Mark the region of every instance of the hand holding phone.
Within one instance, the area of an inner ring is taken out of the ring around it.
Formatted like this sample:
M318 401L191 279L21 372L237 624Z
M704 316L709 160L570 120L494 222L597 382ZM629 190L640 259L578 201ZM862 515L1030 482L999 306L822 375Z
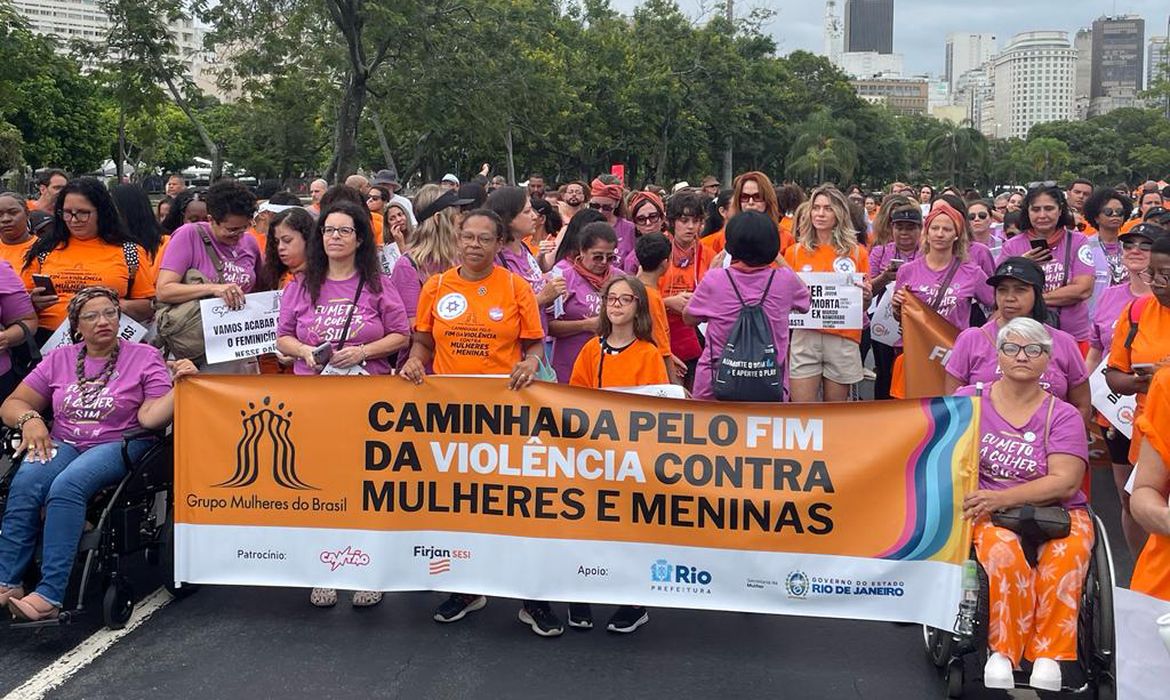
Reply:
M43 274L33 274L32 277L35 288L36 287L42 288L44 290L43 294L47 296L56 296L56 291L51 277Z
M1156 368L1156 364L1152 363L1136 363L1132 364L1133 373L1140 375L1148 375L1153 374Z
M334 353L334 349L331 343L325 342L313 348L312 353L313 362L317 367L322 367L328 364Z

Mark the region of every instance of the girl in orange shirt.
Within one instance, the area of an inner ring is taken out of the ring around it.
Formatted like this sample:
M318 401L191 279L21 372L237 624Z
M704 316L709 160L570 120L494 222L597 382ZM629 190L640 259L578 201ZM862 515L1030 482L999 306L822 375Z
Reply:
M666 383L668 379L662 356L653 339L653 327L645 285L635 277L616 276L601 289L602 303L598 324L599 337L588 341L579 352L572 370L570 385L591 388L640 386ZM650 620L645 606L620 606L606 626L611 632L630 633ZM588 629L593 627L591 606L586 603L571 603L569 607L569 625L577 628Z

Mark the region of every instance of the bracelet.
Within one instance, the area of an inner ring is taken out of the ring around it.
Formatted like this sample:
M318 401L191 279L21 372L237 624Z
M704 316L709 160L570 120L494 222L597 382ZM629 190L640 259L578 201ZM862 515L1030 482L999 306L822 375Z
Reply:
M18 430L22 430L26 423L34 419L40 419L43 423L44 419L43 416L38 412L33 409L22 414L18 419L14 427Z
M368 359L368 354L365 343L358 346L361 352L362 356L361 365L365 366Z

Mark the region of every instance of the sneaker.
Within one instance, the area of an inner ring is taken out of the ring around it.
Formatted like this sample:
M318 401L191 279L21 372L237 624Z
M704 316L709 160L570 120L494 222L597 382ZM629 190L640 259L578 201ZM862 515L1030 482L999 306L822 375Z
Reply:
M534 602L525 604L519 612L518 617L521 622L530 626L534 633L544 637L553 637L561 635L565 629L548 602Z
M1062 685L1062 672L1058 662L1048 658L1038 658L1034 662L1029 684L1032 688L1056 692L1060 692Z
M570 627L586 630L593 628L593 623L591 606L586 603L570 603L568 613L568 623Z
M455 594L449 595L449 598L436 609L433 618L436 622L447 623L455 622L462 619L468 613L480 610L487 605L487 597L468 594Z
M334 606L337 603L338 597L336 589L328 588L313 588L310 597L310 602L313 606L325 608Z
M379 591L355 591L352 595L352 606L356 608L362 608L375 606L381 602L383 598L383 593Z
M992 653L987 661L984 670L984 686L989 689L1015 689L1015 684L1012 661L1004 655L999 653Z
M868 381L876 381L876 372L869 368L863 368L863 380Z
M631 633L649 621L648 611L645 607L635 606L621 606L610 619L606 629L611 632L624 633Z

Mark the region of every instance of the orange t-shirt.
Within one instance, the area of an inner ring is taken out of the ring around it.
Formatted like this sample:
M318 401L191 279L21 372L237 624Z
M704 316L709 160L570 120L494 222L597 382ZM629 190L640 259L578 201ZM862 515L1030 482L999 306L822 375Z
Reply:
M371 212L371 224L374 240L379 247L383 246L383 236L384 218L383 214L376 212ZM260 252L264 251L263 245Z
M251 236L257 243L260 253L261 261L262 260L266 250L267 240L267 236L261 233L254 228L248 228L247 235ZM161 260L161 253L158 258Z
M1125 233L1129 231L1133 228L1142 223L1141 217L1130 219L1123 224L1119 230L1119 234Z
M792 221L790 217L783 217L779 223L778 228L778 233L780 241L780 251L783 253L794 244L794 239L791 231L792 227ZM725 228L721 228L720 230L702 239L701 243L706 247L714 254L721 252L725 249L726 243L726 237Z
M68 303L79 290L88 286L99 285L113 288L122 299L149 299L155 296L155 275L151 257L139 246L135 246L139 262L131 289L129 271L121 245L107 243L99 238L84 240L71 238L67 247L59 247L49 253L42 265L36 258L21 274L26 286L32 287L32 274L43 274L51 277L60 302L40 311L38 315L41 329L55 330L66 317Z
M603 349L602 339L596 338L590 340L583 346L574 363L569 385L589 388L642 386L668 383L668 378L662 355L655 345L640 339L617 351Z
M1126 306L1115 326L1109 360L1109 367L1127 373L1132 373L1134 363L1149 363L1157 365L1159 370L1170 365L1170 310L1151 297L1145 304L1138 319L1138 332L1130 348L1125 349L1125 342L1130 330L1130 305ZM1135 423L1129 456L1131 464L1136 462L1141 439L1141 430ZM1137 409L1135 418L1142 416L1148 394L1137 393L1136 397Z
M862 245L856 245L851 255L847 258L840 256L832 246L826 245L819 246L811 252L802 244L796 244L787 249L784 256L790 267L796 272L856 272L868 277L869 268L868 253ZM823 330L819 332L841 336L860 344L862 330Z
M1139 429L1160 456L1165 466L1170 470L1170 373L1159 371L1151 384L1144 412L1135 423L1135 443ZM1170 537L1151 533L1135 565L1131 579L1131 589L1170 602Z
M671 354L669 336L669 326L666 309L661 292L655 287L645 285L648 298L649 312L651 316L653 327L653 337L660 353L664 357L669 357Z
M697 245L695 259L691 261L684 267L676 267L672 261L667 270L659 280L659 290L665 296L672 296L681 292L693 292L699 282L706 273L715 253L701 245Z
M36 242L36 237L30 237L28 240L22 243L11 245L0 243L0 258L9 263L17 274L21 276L21 271L24 265L24 259L28 249ZM31 277L24 280L27 288L31 291Z
M430 277L420 291L415 330L432 334L435 347L433 366L435 374L510 374L514 366L521 358L523 340L541 340L544 336L540 315L532 288L524 279L497 265L487 278L472 282L460 277L459 267Z

